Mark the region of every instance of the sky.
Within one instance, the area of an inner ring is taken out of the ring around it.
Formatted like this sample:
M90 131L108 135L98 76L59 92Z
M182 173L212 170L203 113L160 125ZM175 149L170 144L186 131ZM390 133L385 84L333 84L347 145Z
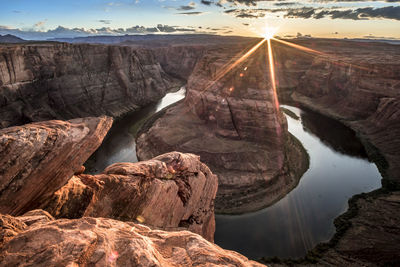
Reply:
M94 35L122 35L127 34L170 33L180 34L187 33L205 33L225 35L262 36L266 26L277 29L276 35L283 37L310 36L314 37L355 38L375 38L400 39L400 0L370 1L346 0L303 0L299 1L289 0L195 0L191 1L179 0L123 0L117 1L97 0L0 0L0 34L13 34L26 39L45 39L59 37L72 37Z

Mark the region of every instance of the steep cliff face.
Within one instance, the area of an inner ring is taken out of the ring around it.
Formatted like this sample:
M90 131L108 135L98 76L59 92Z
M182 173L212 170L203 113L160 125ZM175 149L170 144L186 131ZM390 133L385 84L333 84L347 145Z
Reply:
M229 46L211 49L197 64L188 82L186 100L166 110L159 119L155 118L150 128L143 130L137 141L137 154L142 159L147 159L164 152L172 150L195 153L219 176L219 188L216 203L216 207L219 212L239 213L259 209L272 203L287 193L297 184L300 174L306 167L304 152L288 133L286 121L282 113L277 109L269 79L269 73L266 63L265 46L261 48L242 64L226 74L215 83L213 82L225 67L238 58L236 54L247 47Z
M144 106L149 103L159 100L169 89L177 85L178 81L165 73L150 50L123 46L115 46L80 44L76 45L61 43L44 43L42 44L26 45L0 46L0 127L6 127L27 122L54 119L68 119L77 117L96 116L105 114L116 117Z
M162 230L186 229L201 235L209 241L213 241L215 228L214 209L214 201L218 186L216 176L209 170L207 166L199 161L199 157L195 155L172 152L160 156L151 160L137 163L119 163L109 166L102 174L93 176L89 175L77 175L72 178L69 183L55 193L43 207L57 218L104 217L127 221L138 221Z
M67 121L47 121L12 127L0 130L0 171L0 212L14 215L18 215L40 206L60 188L65 185L75 172L80 171L82 165L99 146L112 124L112 118L105 117L92 117Z
M199 61L209 48L210 47L198 45L192 45L190 46L171 46L156 48L152 49L155 57L162 67L165 72L174 77L177 77L184 80L188 80L189 77L192 73L198 61Z

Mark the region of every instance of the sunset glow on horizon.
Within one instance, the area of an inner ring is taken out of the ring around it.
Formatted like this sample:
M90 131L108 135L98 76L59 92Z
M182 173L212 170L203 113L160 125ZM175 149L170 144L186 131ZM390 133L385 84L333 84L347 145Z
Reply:
M154 34L203 34L234 35L256 37L263 31L265 25L279 25L279 37L284 38L308 37L351 38L364 38L375 39L379 38L400 39L400 3L393 1L365 1L339 2L332 0L321 2L314 2L303 0L298 2L278 1L239 1L233 0L217 1L149 0L143 1L125 0L115 1L99 0L81 1L73 0L69 1L61 0L56 2L48 0L34 1L25 0L11 1L3 1L0 13L0 34L13 34L22 38L29 39L67 38L97 35Z

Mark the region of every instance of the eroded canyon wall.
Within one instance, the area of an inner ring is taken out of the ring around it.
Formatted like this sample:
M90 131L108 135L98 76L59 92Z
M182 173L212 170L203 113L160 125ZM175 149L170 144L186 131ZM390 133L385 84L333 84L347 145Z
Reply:
M16 45L0 45L0 127L22 124L28 122L52 119L69 119L79 117L106 115L117 117L156 101L163 97L168 90L176 86L181 82L165 73L151 51L147 49L124 46L116 46L81 44L74 45L63 43L40 43L36 44Z

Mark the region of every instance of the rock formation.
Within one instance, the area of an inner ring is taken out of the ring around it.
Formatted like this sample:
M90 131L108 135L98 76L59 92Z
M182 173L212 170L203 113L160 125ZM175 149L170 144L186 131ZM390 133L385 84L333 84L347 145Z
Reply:
M267 60L264 46L241 65L229 72L216 83L212 82L226 65L238 58L234 56L244 47L229 46L209 50L197 65L188 82L186 100L157 115L147 124L137 139L137 153L140 159L149 159L159 154L174 150L199 154L201 158L219 178L219 189L216 202L217 212L240 213L259 209L272 203L283 196L295 186L307 166L305 152L288 132L285 118L276 106L269 80L269 72L266 65Z
M115 46L80 44L76 45L61 43L39 43L37 44L5 45L0 47L0 128L36 121L55 119L68 119L81 117L106 115L117 117L158 100L171 88L176 87L178 81L165 73L150 50L123 46Z
M0 130L0 154L4 156L0 157L0 212L13 215L20 215L41 205L55 192L67 183L76 171L80 170L82 165L99 146L112 124L112 118L105 117L92 117L67 121L47 121L12 127Z
M4 266L135 266L265 266L254 262L235 252L225 250L205 240L201 236L187 231L173 232L167 232L159 230L154 230L141 224L127 223L105 218L85 218L73 220L64 219L60 220L39 221L29 226L24 223L25 215L21 217L15 217L0 215L0 240L0 262ZM7 238L4 238L4 233L8 233Z
M308 253L307 258L297 261L276 261L266 260L267 264L272 267L283 266L383 266L398 266L400 254L400 228L398 222L398 211L400 207L400 192L387 192L378 190L370 194L363 194L353 197L350 201L350 209L334 221L337 228L337 232L332 240L325 244L318 245L315 249Z
M336 224L340 227L344 224L349 224L352 226L343 235L334 247L326 252L320 261L322 263L329 263L336 266L343 266L357 263L358 266L395 266L399 264L400 252L400 228L398 222L398 211L400 207L400 192L392 192L392 193L370 196L358 197L354 202L352 207L348 213L358 213L352 218L348 219L340 217Z
M72 178L67 185L61 188L43 207L57 218L79 218L83 216L112 218L125 221L138 221L157 228L167 230L182 228L197 233L213 242L215 228L214 209L214 201L218 186L216 176L211 173L207 166L199 161L199 157L191 154L173 152L156 157L152 160L135 163L119 163L109 166L102 174L93 176L89 175L79 175Z

